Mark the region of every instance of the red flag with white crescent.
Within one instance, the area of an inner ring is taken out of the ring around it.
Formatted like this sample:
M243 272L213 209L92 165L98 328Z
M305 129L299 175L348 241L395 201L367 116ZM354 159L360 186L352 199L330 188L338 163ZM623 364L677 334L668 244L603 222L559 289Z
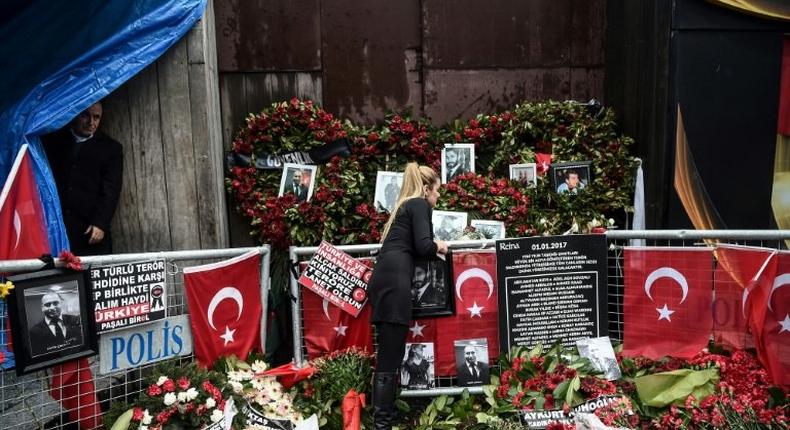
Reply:
M260 325L262 309L260 287L260 257L257 251L251 251L240 256L220 262L184 269L184 287L190 312L190 320L192 328L195 356L203 366L210 367L219 356L232 354L244 360L252 349L262 350L260 342Z
M712 327L712 287L713 267L712 250L708 248L649 248L626 248L624 252L624 345L623 354L630 356L643 356L654 359L666 356L691 358L707 346Z
M302 292L303 326L305 343L309 359L314 359L333 351L357 347L372 353L373 349L372 332L370 322L371 305L367 304L363 307L358 316L355 317L336 306L330 304L328 300L303 287Z
M453 252L453 279L455 307L455 315L446 317L437 318L432 321L435 326L435 353L436 357L435 368L436 374L440 376L456 375L455 340L487 338L488 342L488 352L489 360L495 359L499 351L497 290L496 281L496 256L493 250L484 251ZM431 324L430 319L424 324Z
M767 291L767 297L765 305L765 317L762 327L761 337L764 344L762 349L765 353L765 365L774 383L790 387L790 253L785 251L777 253L775 270L764 285Z
M43 254L50 252L43 210L35 179L27 145L23 145L17 156L7 179L0 194L0 232L0 260L13 259L38 258Z

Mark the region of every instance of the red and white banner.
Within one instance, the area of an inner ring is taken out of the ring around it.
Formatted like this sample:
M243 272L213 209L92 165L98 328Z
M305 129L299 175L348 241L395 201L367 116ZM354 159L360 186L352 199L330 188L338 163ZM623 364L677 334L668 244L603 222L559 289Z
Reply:
M741 288L741 310L747 321L752 334L759 359L766 368L774 383L790 386L790 287L790 271L790 253L769 249L738 246L718 246L717 257L719 264Z
M712 287L713 267L712 250L708 248L626 248L624 252L624 345L623 354L631 356L637 355L655 359L665 356L691 358L707 346L712 327L711 309L713 292Z
M28 145L23 145L18 153L8 177L0 195L0 248L0 260L34 258L50 252L43 209L34 176L31 162L28 152Z
M195 356L202 365L210 367L219 356L233 354L244 360L252 349L262 349L260 342L260 325L262 309L260 285L260 257L257 251L251 251L243 255L225 261L184 269L184 284L189 310L194 343Z
M373 271L370 267L323 240L318 249L301 275L298 282L353 316L357 318L367 300L367 284Z

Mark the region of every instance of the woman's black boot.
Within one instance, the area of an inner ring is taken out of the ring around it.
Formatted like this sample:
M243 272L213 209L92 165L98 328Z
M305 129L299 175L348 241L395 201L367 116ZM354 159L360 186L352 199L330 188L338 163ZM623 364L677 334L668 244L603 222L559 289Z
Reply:
M374 374L373 388L374 426L375 430L391 430L396 419L397 413L394 405L397 387L397 373L391 372L378 372Z

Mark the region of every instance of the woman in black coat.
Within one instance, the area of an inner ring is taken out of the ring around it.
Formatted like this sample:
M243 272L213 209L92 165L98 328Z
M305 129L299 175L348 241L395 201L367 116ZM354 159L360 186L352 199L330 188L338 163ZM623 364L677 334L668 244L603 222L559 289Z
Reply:
M383 243L368 288L372 310L371 322L376 325L378 343L376 367L374 378L373 397L375 430L391 429L396 415L394 404L398 379L398 368L404 356L406 339L411 316L412 295L411 288L415 258L424 258L448 252L446 242L434 240L431 219L432 208L436 205L439 194L440 178L430 167L409 163L404 173L404 179L399 198L383 231Z

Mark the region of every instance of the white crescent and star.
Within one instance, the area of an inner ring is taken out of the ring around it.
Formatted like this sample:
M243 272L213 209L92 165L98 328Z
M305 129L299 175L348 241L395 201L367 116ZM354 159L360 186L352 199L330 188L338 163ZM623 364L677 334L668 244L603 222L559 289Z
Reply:
M21 220L19 214L17 210L14 210L14 215L13 222L14 230L16 234L16 238L14 246L15 250L18 246L20 241L21 235Z
M244 304L244 300L240 291L234 287L224 287L217 292L213 297L209 305L207 312L208 323L215 332L217 329L213 319L216 308L223 300L228 299L235 301L238 307L238 311L236 321L238 321L242 315ZM234 336L236 329L230 330L228 326L226 325L224 334L218 336L225 341L224 346L227 346L227 344L234 341Z
M427 326L423 325L420 325L418 321L414 321L414 325L410 328L409 329L412 333L412 337L416 338L417 337L424 337L422 330Z
M456 280L455 287L456 294L459 300L463 302L461 291L463 284L468 280L474 278L478 278L484 281L488 287L488 294L486 301L492 296L494 288L494 284L492 276L485 270L478 268L470 268L461 273ZM475 301L472 307L465 308L470 311L470 317L482 317L480 312L485 308L480 306Z
M790 273L784 273L784 274L777 276L774 280L768 299L767 306L770 311L773 312L772 305L772 297L775 291L782 287L786 285L790 285Z
M651 294L651 289L653 285L658 279L665 278L669 278L675 281L680 287L682 291L682 296L680 304L684 302L688 294L688 283L684 275L675 269L670 267L660 267L649 274L646 279L644 285L645 294L649 297L651 301L654 301ZM667 307L669 306L665 303L662 308L656 308L659 314L658 320L666 319L666 320L671 322L670 315L675 312Z
M346 331L348 327L348 326L343 325L341 321L337 327L334 327L335 332L336 330L337 336L346 336Z

